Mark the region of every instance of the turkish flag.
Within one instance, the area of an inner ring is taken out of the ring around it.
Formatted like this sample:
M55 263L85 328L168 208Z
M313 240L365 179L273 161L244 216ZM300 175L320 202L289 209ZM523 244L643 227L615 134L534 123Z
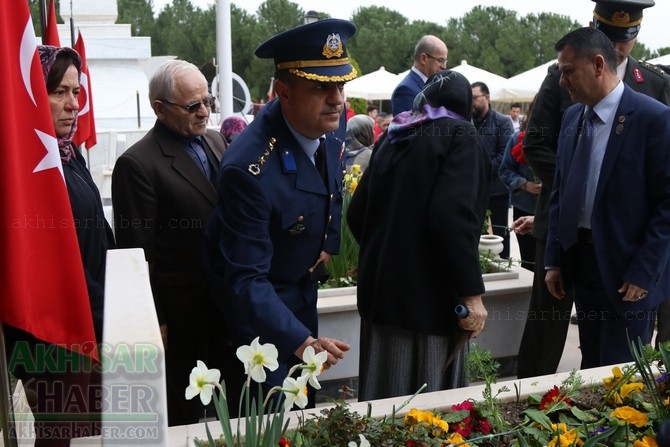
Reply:
M56 17L55 8L55 0L50 0L48 10L46 27L43 31L42 41L43 45L50 45L54 46L59 47L61 46L59 36Z
M78 98L79 102L78 125L76 132L73 138L74 143L78 146L84 143L87 150L93 147L97 142L91 90L90 74L87 62L84 42L80 30L78 34L74 48L80 55L82 62L82 67L80 79L80 93Z
M3 99L9 113L4 113L0 125L0 133L3 137L5 149L0 166L0 249L0 283L3 289L0 301L0 321L29 332L40 339L92 357L98 358L90 305L72 211L67 191L45 84L37 49L37 41L30 16L27 2L0 1L0 77L7 86Z
M267 94L267 100L268 102L272 100L274 97L274 77L271 77L271 80Z

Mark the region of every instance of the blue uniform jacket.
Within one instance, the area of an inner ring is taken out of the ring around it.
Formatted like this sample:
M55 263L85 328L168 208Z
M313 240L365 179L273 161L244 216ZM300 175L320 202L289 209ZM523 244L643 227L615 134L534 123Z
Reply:
M261 343L273 343L279 351L280 369L268 377L269 385L280 384L286 374L286 362L292 361L293 353L309 335L317 336L317 284L310 281L308 270L316 261L322 249L334 255L339 249L342 200L343 142L332 134L326 134L326 161L329 181L326 187L315 166L295 140L282 115L279 100L267 104L260 115L236 138L224 155L219 171L218 182L219 200L206 232L205 263L208 267L216 302L221 306L234 339L238 344L248 344L259 335Z
M628 311L642 311L655 308L670 295L670 150L670 109L661 103L626 86L617 109L597 184L591 220L593 244L603 285L608 294L610 309L624 317ZM564 250L558 237L558 219L563 200L570 200L560 196L565 186L577 141L576 133L584 105L576 104L565 111L558 141L557 169L549 209L549 223L545 262L546 267L560 267L565 287L569 288L572 281L574 264L571 259L571 250ZM648 298L635 302L624 302L618 290L626 280L649 291Z

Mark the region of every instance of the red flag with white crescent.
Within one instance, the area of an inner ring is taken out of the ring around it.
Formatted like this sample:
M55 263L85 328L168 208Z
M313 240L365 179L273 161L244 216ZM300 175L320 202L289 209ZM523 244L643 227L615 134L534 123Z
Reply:
M55 0L50 0L48 10L46 27L43 31L43 35L42 40L43 45L50 45L54 46L59 47L61 46L59 36L56 17L55 8Z
M0 125L0 131L5 149L0 166L0 240L2 264L0 271L0 283L3 289L0 301L0 318L2 322L29 332L39 339L97 358L93 321L73 216L64 178L48 97L37 50L37 41L26 1L1 1L0 6L0 78L8 85L3 98L5 107L13 113L4 113Z
M90 74L89 68L87 63L85 47L81 31L79 31L74 48L80 55L82 62L82 66L80 80L79 108L77 125L77 129L73 138L74 143L78 146L85 142L86 149L89 149L97 143L92 97Z

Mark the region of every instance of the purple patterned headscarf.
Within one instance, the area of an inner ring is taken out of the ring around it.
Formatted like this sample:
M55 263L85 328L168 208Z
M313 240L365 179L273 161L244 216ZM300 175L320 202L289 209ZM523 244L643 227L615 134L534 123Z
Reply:
M71 48L65 47L59 47L44 45L38 45L38 50L44 78L46 84L48 80L51 70L56 60L59 56L64 55L72 59L77 71L81 76L81 59L78 53ZM61 159L63 163L68 163L72 155L72 140L77 128L77 118L75 117L70 133L64 137L58 137L57 140Z
M229 144L234 137L240 133L246 128L247 124L245 120L240 117L236 116L229 116L223 120L221 127L220 132L224 137Z

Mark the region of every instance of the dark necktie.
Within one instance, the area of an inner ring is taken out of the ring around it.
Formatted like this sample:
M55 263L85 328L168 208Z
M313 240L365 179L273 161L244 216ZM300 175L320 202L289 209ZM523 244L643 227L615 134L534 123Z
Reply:
M196 163L201 169L206 177L211 181L212 177L211 173L211 168L204 148L199 140L195 138L191 138L188 143L188 151L189 153Z
M582 124L570 167L564 190L560 192L562 198L559 216L559 239L564 249L572 247L578 241L578 229L580 213L584 207L584 203L588 178L588 172L594 137L593 121L595 114L591 108L584 115Z
M326 167L325 146L325 139L320 137L320 143L314 156L315 162L315 166L323 180L326 185L328 184L328 176Z

